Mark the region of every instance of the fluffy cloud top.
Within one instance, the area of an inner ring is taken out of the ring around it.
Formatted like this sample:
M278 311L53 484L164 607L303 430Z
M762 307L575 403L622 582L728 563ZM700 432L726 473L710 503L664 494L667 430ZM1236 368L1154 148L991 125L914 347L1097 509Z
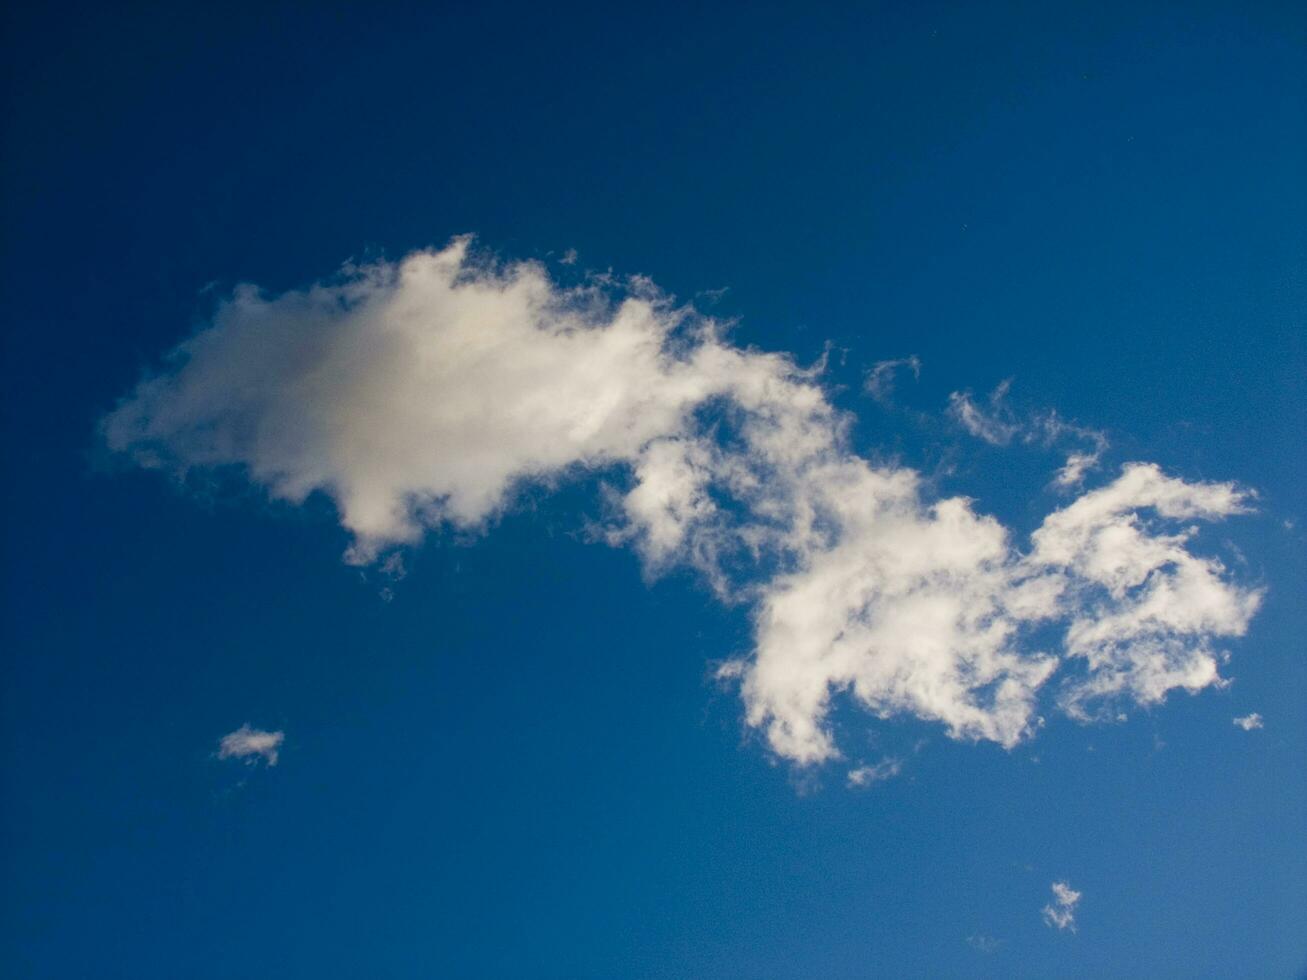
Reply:
M719 675L739 682L747 720L779 755L803 765L839 756L828 718L832 697L846 695L879 717L907 714L942 724L953 737L1014 745L1038 727L1042 688L1066 664L1056 703L1085 719L1107 702L1157 702L1175 687L1193 691L1218 682L1216 639L1243 634L1260 594L1231 581L1221 563L1188 550L1194 523L1246 511L1248 496L1231 484L1187 483L1142 463L1049 516L1025 547L964 498L929 499L915 470L873 464L848 449L848 418L829 403L816 370L800 368L789 356L739 348L712 319L673 304L645 280L562 289L538 263L499 264L474 256L467 241L347 271L335 281L271 297L243 286L221 305L211 323L169 355L161 372L139 384L102 422L105 441L144 466L184 474L194 469L235 468L274 498L297 503L316 491L331 497L352 540L348 561L378 562L439 526L481 527L508 506L524 481L551 484L577 473L602 473L615 484L606 539L635 547L651 571L685 563L703 572L721 595L752 605L755 631L753 653L723 666ZM1062 639L1036 644L1051 626Z
M1052 883L1053 900L1042 908L1043 919L1046 924L1059 930L1068 930L1075 931L1075 916L1076 908L1082 896L1080 892L1073 890L1066 881Z
M243 724L240 728L221 737L219 744L218 758L223 759L235 758L244 760L248 764L253 764L261 758L270 766L275 766L278 761L280 748L284 740L284 732L280 731L271 732L253 728L247 724Z

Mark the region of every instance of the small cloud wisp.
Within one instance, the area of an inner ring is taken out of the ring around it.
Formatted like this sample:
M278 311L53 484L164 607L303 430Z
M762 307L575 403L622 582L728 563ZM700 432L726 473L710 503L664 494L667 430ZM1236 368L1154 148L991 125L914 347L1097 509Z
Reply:
M1052 883L1053 900L1042 908L1042 916L1045 924L1060 931L1068 930L1076 932L1075 914L1082 894L1074 890L1064 880Z
M217 755L219 759L238 759L249 765L256 764L260 759L270 767L278 765L279 753L285 737L283 731L266 731L254 728L245 723L241 727L221 737Z

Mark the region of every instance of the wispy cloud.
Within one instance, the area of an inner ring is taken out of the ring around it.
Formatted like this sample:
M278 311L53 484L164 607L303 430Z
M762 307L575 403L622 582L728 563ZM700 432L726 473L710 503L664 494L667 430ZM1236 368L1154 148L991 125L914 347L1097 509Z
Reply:
M1250 731L1263 728L1264 724L1262 716L1258 713L1254 712L1242 717L1236 717L1232 720L1234 725L1246 731Z
M1053 900L1042 908L1042 914L1044 923L1061 931L1065 930L1076 931L1075 917L1077 906L1082 896L1080 892L1073 890L1066 881L1058 881L1051 885Z
M254 728L244 723L240 728L221 737L219 741L218 759L241 759L247 764L255 764L260 758L269 766L278 765L279 751L284 741L284 731L266 731Z
M969 392L952 392L949 401L949 413L969 434L993 445L1007 445L1022 430L1012 411L1004 401L1011 382L1005 379L991 395L988 408L978 406Z
M753 612L753 650L718 672L739 684L746 720L776 754L802 766L840 757L828 719L832 698L846 696L877 716L908 715L939 723L954 738L1014 745L1035 732L1047 683L1068 657L1085 666L1061 684L1057 702L1077 717L1090 718L1101 704L1154 703L1176 689L1194 691L1220 681L1212 640L1242 634L1261 596L1233 579L1218 560L1188 551L1195 523L1246 512L1250 496L1232 484L1185 482L1149 464L1130 464L1114 480L1049 515L1025 546L965 497L934 498L919 472L873 462L850 449L851 417L831 405L818 373L787 356L733 346L722 324L668 298L646 279L593 278L578 288L560 288L539 262L501 263L476 253L465 239L391 263L349 268L336 280L273 296L243 285L221 304L212 322L167 356L160 372L142 382L102 421L105 442L144 466L176 473L232 468L276 499L299 503L315 492L330 497L350 538L346 561L383 568L432 528L486 529L526 484L550 486L580 474L599 474L609 485L603 540L636 549L651 574L679 564L696 568L728 601L747 603ZM996 438L1015 438L1023 422L973 418L959 401L957 411ZM1052 626L1063 638L1054 648L1032 637Z
M1008 379L999 384L990 395L986 405L978 404L970 392L955 392L950 395L948 411L953 420L973 436L996 446L1005 446L1015 441L1049 447L1070 443L1075 447L1069 451L1064 464L1054 478L1054 485L1068 490L1080 485L1087 473L1097 468L1110 445L1105 433L1066 421L1054 410L1022 414L1013 409L1007 400L1012 381Z
M987 955L995 953L1002 947L1002 940L977 933L967 937L967 944L978 951Z
M885 360L876 363L867 374L864 384L864 389L875 401L888 405L892 398L898 373L903 370L910 370L915 380L920 378L921 361L915 354L905 358Z
M852 788L865 788L880 782L888 780L898 775L902 770L902 760L895 758L890 758L871 765L864 765L850 770L847 774L846 781L848 786Z

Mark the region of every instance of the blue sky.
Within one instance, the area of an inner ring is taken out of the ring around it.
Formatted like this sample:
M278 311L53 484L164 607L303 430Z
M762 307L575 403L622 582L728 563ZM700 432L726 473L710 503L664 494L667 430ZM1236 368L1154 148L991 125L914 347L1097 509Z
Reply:
M624 10L611 7L16 9L6 12L3 262L5 490L2 949L6 975L27 977L474 976L600 977L1301 976L1307 965L1304 379L1307 375L1307 18L1298 4L922 6Z

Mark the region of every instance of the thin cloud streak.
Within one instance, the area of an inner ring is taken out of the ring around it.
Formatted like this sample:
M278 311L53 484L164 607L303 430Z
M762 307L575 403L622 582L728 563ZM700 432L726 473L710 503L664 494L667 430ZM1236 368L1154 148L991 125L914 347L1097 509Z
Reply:
M1048 447L1071 443L1079 446L1067 454L1065 462L1055 475L1053 485L1064 490L1070 490L1080 485L1088 473L1098 468L1110 444L1105 433L1066 421L1054 410L1022 414L1013 409L1007 400L1012 382L1008 379L999 384L988 398L988 406L979 405L970 392L953 392L949 397L948 415L969 434L994 446L1006 446L1015 441Z
M904 369L910 370L914 379L920 380L921 361L915 354L908 357L877 362L869 371L864 382L864 389L875 401L886 405L890 403L896 386L897 374Z
M894 758L889 758L872 765L864 765L851 770L847 773L846 780L848 786L852 788L866 788L876 784L893 778L901 773L903 765L902 759Z

